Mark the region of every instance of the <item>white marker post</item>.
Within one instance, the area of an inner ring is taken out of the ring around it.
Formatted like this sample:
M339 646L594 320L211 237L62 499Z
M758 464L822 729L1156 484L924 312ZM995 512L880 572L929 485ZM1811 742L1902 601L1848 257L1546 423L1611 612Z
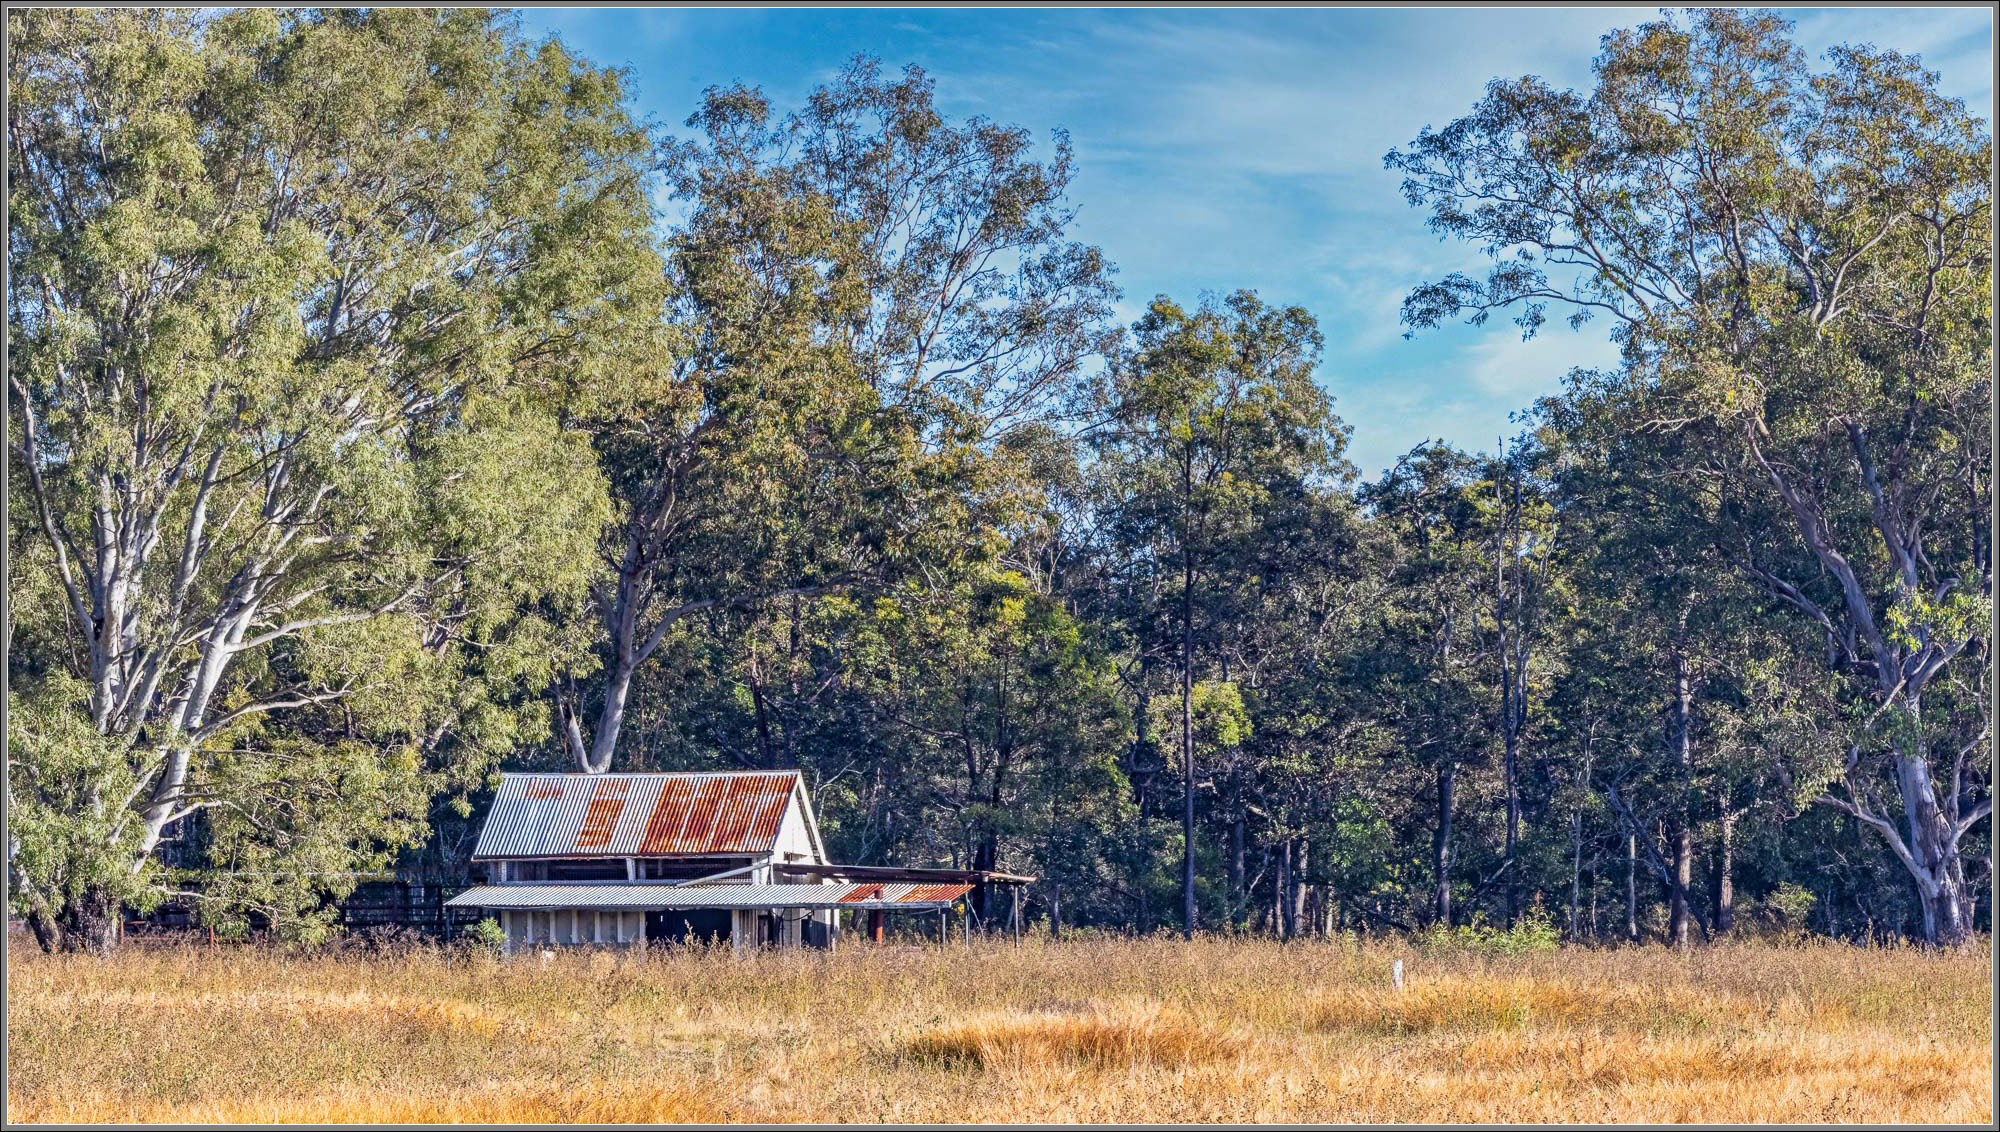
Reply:
M1391 974L1393 987L1398 993L1404 990L1404 980L1403 963L1400 958L1393 961Z

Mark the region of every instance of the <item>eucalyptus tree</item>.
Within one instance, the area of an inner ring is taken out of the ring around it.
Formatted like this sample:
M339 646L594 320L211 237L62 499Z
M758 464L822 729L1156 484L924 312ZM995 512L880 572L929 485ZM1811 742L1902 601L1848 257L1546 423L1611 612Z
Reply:
M1361 492L1377 537L1394 546L1387 575L1392 596L1382 609L1378 648L1361 673L1380 705L1382 722L1397 733L1401 751L1430 768L1432 793L1429 914L1435 923L1450 925L1457 913L1453 884L1458 855L1457 819L1461 770L1485 762L1498 717L1489 692L1490 646L1495 640L1481 621L1493 572L1493 514L1482 486L1488 484L1481 460L1443 444L1426 442L1399 459L1396 466Z
M869 698L873 731L890 739L907 794L927 812L917 817L938 829L936 841L959 867L1020 872L1039 861L1062 865L1068 858L1050 848L1090 833L1070 826L1117 817L1128 789L1118 765L1129 727L1108 662L1056 596L1038 591L1019 573L987 568L954 580L951 585L909 584L850 611L857 627L847 645L848 680ZM994 916L983 889L975 899L976 911L990 923Z
M1247 929L1258 877L1250 867L1260 840L1273 882L1283 879L1277 899L1297 926L1308 884L1344 868L1330 854L1347 847L1328 832L1339 814L1356 823L1366 816L1355 803L1370 792L1370 768L1381 731L1367 693L1348 678L1354 651L1366 647L1364 629L1386 600L1385 545L1368 537L1351 488L1351 469L1337 461L1316 475L1279 482L1264 503L1254 526L1222 544L1209 615L1223 629L1212 634L1214 676L1240 688L1246 711L1246 740L1210 766L1218 801L1213 816L1224 828L1228 923Z
M506 19L482 12L377 9L340 12L34 11L9 14L9 506L17 543L8 588L24 632L10 640L9 806L13 897L45 947L107 949L116 937L121 901L157 899L174 886L155 861L162 838L197 821L217 858L300 881L238 893L275 918L309 909L319 886L420 833L430 790L467 782L540 720L508 690L541 679L565 648L548 617L581 594L579 562L607 509L585 449L549 410L556 390L597 382L655 347L661 272L647 240L646 136L624 113L622 76L521 38Z
M612 397L577 406L619 502L618 519L604 533L599 680L586 688L573 673L556 688L568 747L579 769L601 773L613 764L635 676L688 617L892 583L914 564L993 555L1022 484L998 448L1013 435L1070 416L1095 359L1112 343L1110 268L1095 249L1067 239L1072 154L1060 133L1047 159L1036 159L1029 131L976 118L955 124L935 109L930 79L913 67L893 80L862 58L782 118L756 89L712 88L687 124L698 136L663 149L670 190L684 212L669 235L672 345ZM595 726L581 725L594 701Z
M1937 767L1969 749L1974 767L1990 764L1990 742L1958 730L1956 705L1926 705L1926 692L1947 690L1954 666L1985 666L1992 605L1990 439L1991 140L1985 124L1937 91L1935 75L1896 52L1839 46L1815 72L1776 15L1711 9L1607 35L1591 92L1556 91L1537 79L1495 80L1471 113L1387 156L1412 204L1430 209L1432 228L1497 254L1483 279L1457 273L1414 290L1403 313L1414 328L1511 309L1531 335L1554 303L1576 324L1608 320L1634 379L1626 412L1638 428L1700 430L1715 441L1684 472L1709 479L1745 520L1729 544L1732 565L1824 636L1827 665L1850 683L1858 717L1849 737L1807 785L1810 795L1872 827L1914 880L1928 938L1954 942L1970 931L1960 842L1992 809L1979 773L1941 780Z
M1226 555L1241 564L1240 547L1276 500L1301 483L1315 482L1339 469L1346 433L1313 376L1322 342L1315 321L1300 307L1271 307L1246 290L1219 301L1210 299L1190 312L1162 295L1134 327L1134 348L1120 359L1112 377L1105 423L1092 433L1105 538L1125 573L1173 579L1179 710L1177 724L1182 784L1182 928L1190 936L1196 927L1195 841L1197 636L1218 630L1208 605L1218 584L1216 572ZM1142 641L1141 648L1156 648L1164 642ZM1198 614L1209 622L1198 631Z

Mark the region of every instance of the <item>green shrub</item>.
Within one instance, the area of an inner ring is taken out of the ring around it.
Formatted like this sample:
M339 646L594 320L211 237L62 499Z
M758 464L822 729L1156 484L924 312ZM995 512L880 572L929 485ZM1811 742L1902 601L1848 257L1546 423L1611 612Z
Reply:
M1470 923L1452 926L1433 926L1419 938L1423 946L1443 950L1466 950L1491 954L1516 955L1555 950L1561 943L1561 931L1538 901L1522 914L1511 928L1497 927L1477 913Z
M495 919L489 917L481 920L467 928L460 938L468 944L498 953L504 949L507 942L506 932Z

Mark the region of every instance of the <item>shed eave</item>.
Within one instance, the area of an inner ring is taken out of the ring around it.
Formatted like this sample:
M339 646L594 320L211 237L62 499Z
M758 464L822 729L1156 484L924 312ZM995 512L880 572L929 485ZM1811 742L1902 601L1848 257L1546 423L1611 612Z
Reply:
M895 886L894 892L881 885L739 884L689 885L614 883L530 884L476 886L447 900L449 906L500 909L546 909L583 908L636 910L751 909L791 908L893 910L909 911L932 910L952 906L969 891L969 886Z

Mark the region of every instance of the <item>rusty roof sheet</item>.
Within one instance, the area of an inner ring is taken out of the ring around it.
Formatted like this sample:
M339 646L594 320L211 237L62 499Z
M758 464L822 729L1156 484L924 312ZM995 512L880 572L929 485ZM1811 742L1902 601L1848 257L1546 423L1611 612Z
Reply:
M799 783L798 771L665 774L505 774L473 855L475 860L492 858L762 854L771 851Z
M450 906L486 908L613 908L636 909L747 908L848 908L914 911L945 907L969 892L971 885L730 884L684 885L633 883L573 883L569 884L506 884L474 887L446 901Z

